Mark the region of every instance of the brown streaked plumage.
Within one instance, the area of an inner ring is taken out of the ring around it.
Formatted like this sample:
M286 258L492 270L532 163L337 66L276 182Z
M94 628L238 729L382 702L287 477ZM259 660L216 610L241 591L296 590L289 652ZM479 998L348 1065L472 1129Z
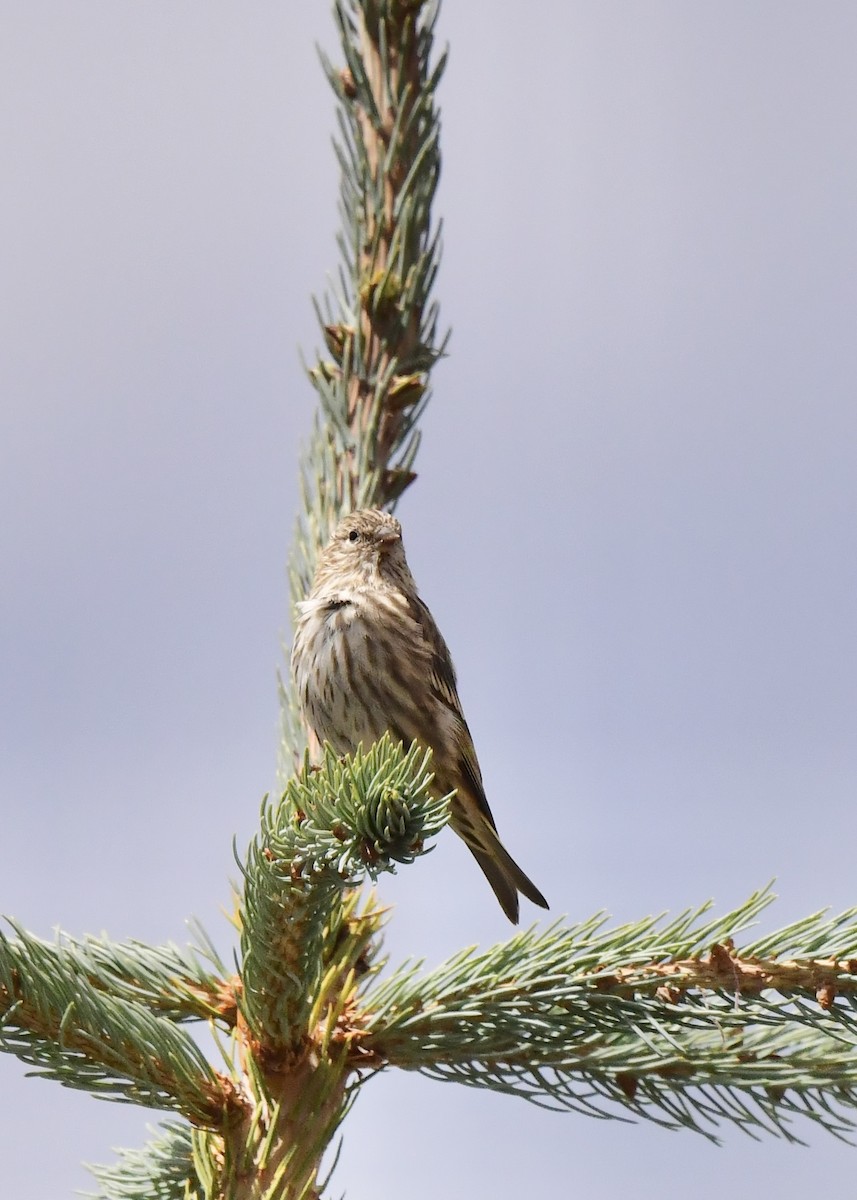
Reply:
M306 722L320 742L328 741L337 753L351 753L361 741L366 748L388 731L407 746L416 741L432 749L437 793L457 792L451 808L451 825L470 848L510 920L517 924L519 913L518 892L545 909L548 903L500 843L483 787L478 761L457 693L456 676L449 651L426 605L420 598L405 557L399 521L379 510L358 510L342 520L320 556L311 592L300 608L291 659L293 677Z

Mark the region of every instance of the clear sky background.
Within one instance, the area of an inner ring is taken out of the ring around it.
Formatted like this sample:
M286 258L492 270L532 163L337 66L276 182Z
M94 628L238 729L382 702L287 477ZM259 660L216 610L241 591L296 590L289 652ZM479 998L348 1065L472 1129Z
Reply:
M506 843L550 899L553 913L581 919L604 907L619 921L715 899L721 912L776 875L781 899L764 927L854 902L857 535L857 158L857 7L848 0L624 0L520 6L447 2L438 34L453 50L442 92L444 259L437 293L454 335L425 421L418 480L399 507L412 568L452 648L491 803ZM318 345L309 298L337 263L333 102L315 59L315 41L337 54L326 3L204 0L3 0L0 4L0 562L0 804L0 907L34 930L182 941L191 914L226 948L233 834L245 846L276 765L278 639L287 632L285 562L297 499L296 462L315 404L297 355ZM700 1197L831 1194L855 1178L857 1152L806 1126L810 1150L725 1131L721 1150L691 1134L550 1114L510 1099L393 1073L368 1085L348 1122L334 1193L360 1200L587 1195L592 1200L685 1193ZM2 1192L19 1200L48 1200L91 1185L80 1160L109 1161L111 1144L139 1145L152 1115L25 1078L20 1063L0 1060ZM434 963L466 944L496 942L510 931L468 852L448 833L433 854L380 888L395 910L387 942L394 962L412 953Z

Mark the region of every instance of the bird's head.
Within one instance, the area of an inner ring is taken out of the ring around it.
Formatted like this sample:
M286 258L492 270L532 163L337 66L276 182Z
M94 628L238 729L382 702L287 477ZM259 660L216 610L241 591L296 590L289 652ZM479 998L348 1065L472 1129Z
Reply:
M414 586L406 561L400 523L394 516L379 510L365 509L353 512L341 520L320 557L315 585L337 581L339 586L362 587L385 583L406 589Z

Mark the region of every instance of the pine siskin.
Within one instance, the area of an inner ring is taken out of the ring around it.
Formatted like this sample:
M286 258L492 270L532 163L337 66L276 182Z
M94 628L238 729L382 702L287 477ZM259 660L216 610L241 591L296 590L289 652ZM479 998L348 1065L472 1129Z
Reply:
M501 845L483 787L479 764L457 693L456 675L448 649L426 605L421 600L406 561L399 521L381 510L359 510L342 519L320 557L309 597L301 605L291 657L292 672L305 720L319 741L326 741L340 754L352 753L361 741L366 748L388 731L407 748L414 740L433 750L435 785L440 795L455 790L450 823L470 848L511 922L518 923L518 892L545 909L548 902Z

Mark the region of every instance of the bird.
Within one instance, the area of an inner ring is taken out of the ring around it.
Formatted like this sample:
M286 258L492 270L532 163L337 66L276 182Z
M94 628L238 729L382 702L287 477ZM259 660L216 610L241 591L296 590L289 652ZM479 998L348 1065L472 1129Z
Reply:
M510 922L519 923L519 893L546 910L549 903L501 844L485 793L479 763L458 694L456 673L448 647L422 598L406 561L401 525L391 513L376 509L359 509L341 519L319 557L308 597L299 604L291 657L292 674L303 718L313 735L342 756L354 752L361 743L366 748L388 732L407 749L415 742L432 751L435 794L453 794L449 823L472 852Z

